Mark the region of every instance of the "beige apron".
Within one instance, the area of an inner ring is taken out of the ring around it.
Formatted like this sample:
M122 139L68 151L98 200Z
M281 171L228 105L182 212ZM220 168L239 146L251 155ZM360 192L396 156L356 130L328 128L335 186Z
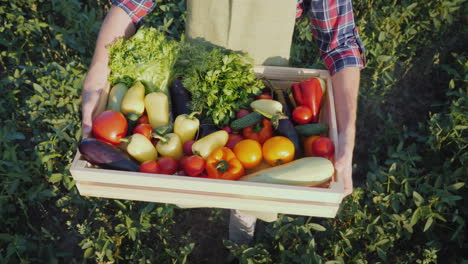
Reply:
M187 39L197 39L209 42L214 45L245 52L253 59L255 64L275 66L287 66L289 62L290 50L294 28L297 0L187 0L187 11L186 34ZM268 222L276 220L277 216L276 212L269 213L261 212L243 211ZM184 208L200 206L191 206L177 205Z
M187 0L187 11L186 34L188 39L201 39L210 42L215 45L246 52L254 59L255 64L283 66L288 65L295 20L296 8L297 0Z

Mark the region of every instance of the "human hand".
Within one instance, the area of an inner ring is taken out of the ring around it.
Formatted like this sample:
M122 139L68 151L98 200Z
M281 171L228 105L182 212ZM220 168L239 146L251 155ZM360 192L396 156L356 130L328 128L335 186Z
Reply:
M109 70L107 66L95 66L90 69L87 75L83 84L82 97L82 132L83 138L89 137L92 131L92 123L94 115L101 111L97 108L106 104L102 101L106 100L104 95L109 91L109 84L107 81Z

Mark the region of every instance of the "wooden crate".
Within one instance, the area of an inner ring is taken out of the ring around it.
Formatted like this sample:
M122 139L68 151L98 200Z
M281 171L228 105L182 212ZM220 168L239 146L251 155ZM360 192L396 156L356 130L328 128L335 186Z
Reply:
M70 170L81 195L99 197L185 205L189 207L202 207L235 209L323 217L334 217L341 203L344 191L343 179L341 175L334 175L328 187L305 187L236 181L230 181L182 176L128 172L95 168L82 158L78 151ZM286 88L295 82L315 77L320 77L326 80L327 86L320 117L321 122L326 122L329 126L329 137L335 144L336 153L339 147L337 133L332 85L328 71L309 69L281 67L255 66L255 72L259 78L267 78L279 87Z

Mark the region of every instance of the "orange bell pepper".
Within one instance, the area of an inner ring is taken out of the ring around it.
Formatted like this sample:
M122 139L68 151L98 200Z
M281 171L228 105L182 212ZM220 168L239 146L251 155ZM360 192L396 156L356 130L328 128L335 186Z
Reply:
M215 150L210 154L206 160L206 169L208 176L208 178L230 180L236 180L244 175L244 168L241 163L237 158L232 150L226 147L222 147Z
M268 119L264 118L261 122L251 126L247 127L242 130L242 135L247 139L252 139L259 142L262 145L265 141L273 136L273 132L272 123Z

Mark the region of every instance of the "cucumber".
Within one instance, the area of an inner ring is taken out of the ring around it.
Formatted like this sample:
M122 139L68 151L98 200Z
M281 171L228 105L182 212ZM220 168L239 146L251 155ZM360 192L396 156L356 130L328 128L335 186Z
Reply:
M319 135L323 133L328 131L328 125L324 124L320 124L316 123L317 124L307 124L294 126L298 134L302 136L309 137L307 136Z
M231 126L230 124L231 129L236 130L242 129L255 124L261 121L263 117L263 115L257 112L253 112L241 118L235 120L231 122Z
M306 157L304 158L298 159L288 163L270 168L265 169L243 177L238 180L242 181L255 182L277 184L301 186L310 186L319 185L330 180L334 173L334 167L331 161L325 158L319 157Z

